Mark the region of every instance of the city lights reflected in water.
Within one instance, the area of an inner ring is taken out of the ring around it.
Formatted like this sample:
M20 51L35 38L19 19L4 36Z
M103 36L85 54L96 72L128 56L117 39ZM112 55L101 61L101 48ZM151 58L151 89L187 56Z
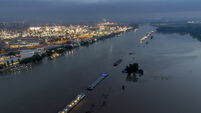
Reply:
M66 54L67 56L72 55L74 54L74 50L70 50L65 52L67 53Z

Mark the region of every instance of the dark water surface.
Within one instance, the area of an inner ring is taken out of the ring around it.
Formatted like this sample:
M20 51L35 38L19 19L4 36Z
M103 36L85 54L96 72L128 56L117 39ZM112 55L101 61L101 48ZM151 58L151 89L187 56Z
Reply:
M120 37L113 38L98 42L87 47L82 47L76 50L76 49L70 54L57 58L52 61L44 61L43 63L36 66L31 71L4 75L0 76L0 113L55 113L60 110L74 98L78 94L83 91L87 96L71 113L156 113L201 113L201 47L201 43L188 35L170 34L161 34L153 33L154 37L152 40L148 39L149 44L139 44L139 39L151 30L155 30L155 28L148 25L142 25L136 33L132 31L124 34ZM121 73L127 64L137 62L144 71L144 75L137 78ZM94 91L89 92L86 90L87 86L99 77L101 73L108 73L111 75L103 81L96 87ZM113 67L113 63L122 57L123 61L118 67ZM130 50L134 52L134 55L129 55ZM125 89L122 91L122 85L125 85Z

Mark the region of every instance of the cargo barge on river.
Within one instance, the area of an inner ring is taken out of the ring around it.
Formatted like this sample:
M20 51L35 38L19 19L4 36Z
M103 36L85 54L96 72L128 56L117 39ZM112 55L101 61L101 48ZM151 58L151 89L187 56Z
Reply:
M94 82L90 85L88 86L87 90L92 90L103 80L109 75L105 73L100 75L102 76L100 77Z
M120 59L114 63L113 66L115 66L115 67L119 65L119 64L124 60Z
M57 112L60 113L68 113L77 105L87 96L83 93L79 93L81 94L77 95L77 97L69 104L61 111Z

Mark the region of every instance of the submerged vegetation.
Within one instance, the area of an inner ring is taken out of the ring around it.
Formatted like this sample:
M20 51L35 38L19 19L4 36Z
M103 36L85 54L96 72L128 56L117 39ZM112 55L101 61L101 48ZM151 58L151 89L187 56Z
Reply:
M139 64L137 63L132 63L134 64L130 64L127 66L126 67L123 71L123 73L127 73L129 75L134 74L132 75L138 74L143 75L143 70L141 69L139 69Z
M136 81L138 81L140 77L144 75L144 71L141 69L139 69L139 64L138 63L135 63L127 65L125 69L121 72L126 73L127 73L126 81L138 82ZM123 91L125 87L125 86L123 84L122 89Z

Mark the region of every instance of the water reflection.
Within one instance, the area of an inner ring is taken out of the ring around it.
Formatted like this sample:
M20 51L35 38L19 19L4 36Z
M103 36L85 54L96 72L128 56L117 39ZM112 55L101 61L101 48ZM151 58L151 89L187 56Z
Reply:
M170 76L166 76L163 75L159 76L153 76L153 79L156 80L169 80L170 78Z
M138 82L138 81L140 78L141 76L142 78L143 74L136 74L130 75L128 74L126 78L126 82Z
M70 50L65 52L67 53L66 54L67 56L72 55L74 54L74 50Z

